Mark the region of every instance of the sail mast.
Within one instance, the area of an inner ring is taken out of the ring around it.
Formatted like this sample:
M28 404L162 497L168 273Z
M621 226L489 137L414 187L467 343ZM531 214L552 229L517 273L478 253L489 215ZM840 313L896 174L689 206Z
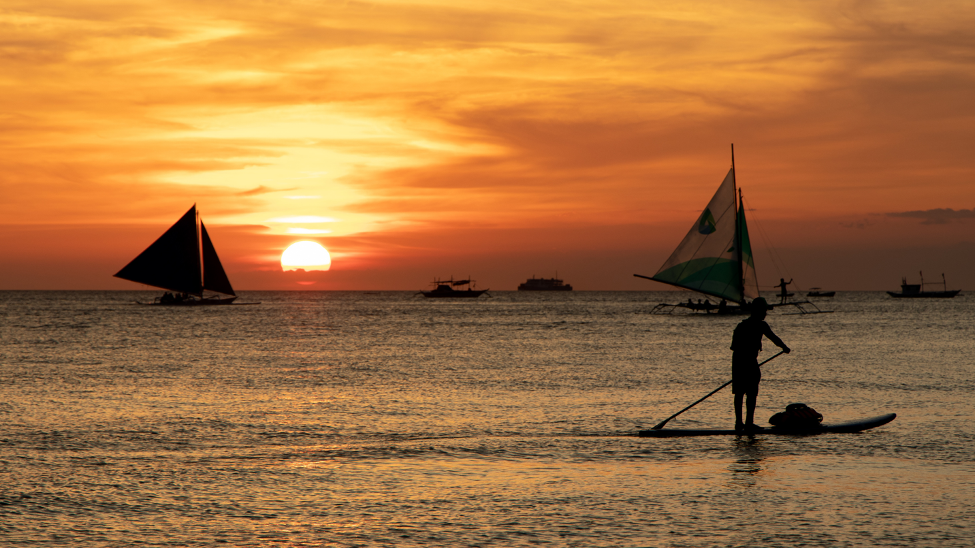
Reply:
M740 209L736 203L737 195L739 198L740 207L742 204L742 191L737 189L735 171L735 159L734 144L731 143L731 166L734 194L734 204L733 204L735 224L734 240L736 252L737 280L739 283L739 290L742 297L742 303L746 304L745 285L743 267L743 261L742 238L740 224L743 222L740 219ZM744 211L741 215L745 215Z

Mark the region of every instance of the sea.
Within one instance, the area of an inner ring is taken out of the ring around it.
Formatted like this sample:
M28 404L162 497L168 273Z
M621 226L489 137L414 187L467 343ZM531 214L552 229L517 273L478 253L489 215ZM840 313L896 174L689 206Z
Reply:
M703 298L681 292L490 292L477 299L428 299L413 292L241 292L240 305L190 308L141 306L159 292L0 291L0 547L975 547L975 307L973 291L951 299L895 299L882 292L845 292L813 302L824 314L803 315L793 306L775 308L766 321L793 350L765 364L756 415L760 424L790 403L805 402L831 424L896 412L894 422L861 433L794 436L764 434L655 439L636 436L730 380L730 336L740 317L652 313L658 303ZM726 388L668 423L668 428L732 428L732 397ZM778 350L768 343L761 360Z

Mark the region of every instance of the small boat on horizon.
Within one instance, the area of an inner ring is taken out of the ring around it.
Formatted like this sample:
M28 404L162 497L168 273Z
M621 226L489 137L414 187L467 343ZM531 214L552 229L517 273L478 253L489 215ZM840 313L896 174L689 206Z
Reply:
M477 298L489 290L487 289L478 290L473 288L475 282L470 279L456 281L452 278L447 280L440 280L436 279L431 283L435 288L429 291L420 291L426 298ZM454 287L464 286L467 285L466 289L456 290Z
M211 240L194 204L180 219L140 254L113 276L119 278L175 292L166 292L149 303L136 302L145 305L184 306L215 305L228 305L238 298L224 270ZM206 297L204 291L217 293Z
M809 291L807 295L809 297L834 297L836 292L834 291L824 291L819 287L812 287Z
M887 291L890 296L896 298L951 298L956 296L961 290L947 290L946 283L945 274L941 274L943 279L943 285L944 289L941 291L927 291L924 289L926 284L935 284L933 283L924 283L922 272L920 272L920 284L907 284L906 277L902 277L901 292Z
M518 286L518 291L573 291L572 285L564 284L563 279L553 278L535 278L535 276Z

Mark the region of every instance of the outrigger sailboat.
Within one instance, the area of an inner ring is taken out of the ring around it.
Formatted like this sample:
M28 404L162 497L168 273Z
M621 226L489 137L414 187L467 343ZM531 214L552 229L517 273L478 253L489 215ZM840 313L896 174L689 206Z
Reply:
M742 314L748 312L748 303L759 296L754 260L748 232L741 190L736 190L735 161L734 156L731 167L719 188L686 236L658 271L650 277L634 273L635 277L644 278L699 292L719 299L718 303L689 301L676 304L658 304L651 313L669 314L679 307L698 312L717 314ZM803 313L823 313L809 301L775 304L774 306L793 305Z
M222 305L231 304L237 297L222 266L212 242L194 204L176 223L139 255L113 276L178 293L173 295L169 292L144 305L170 305L177 306ZM204 296L205 290L218 294Z

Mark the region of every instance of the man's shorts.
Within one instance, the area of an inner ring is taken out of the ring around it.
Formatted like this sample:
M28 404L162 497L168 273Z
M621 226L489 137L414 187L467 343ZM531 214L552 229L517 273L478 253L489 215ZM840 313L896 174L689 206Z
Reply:
M755 359L745 361L734 361L732 369L732 394L744 394L754 396L758 394L758 388L762 375Z

